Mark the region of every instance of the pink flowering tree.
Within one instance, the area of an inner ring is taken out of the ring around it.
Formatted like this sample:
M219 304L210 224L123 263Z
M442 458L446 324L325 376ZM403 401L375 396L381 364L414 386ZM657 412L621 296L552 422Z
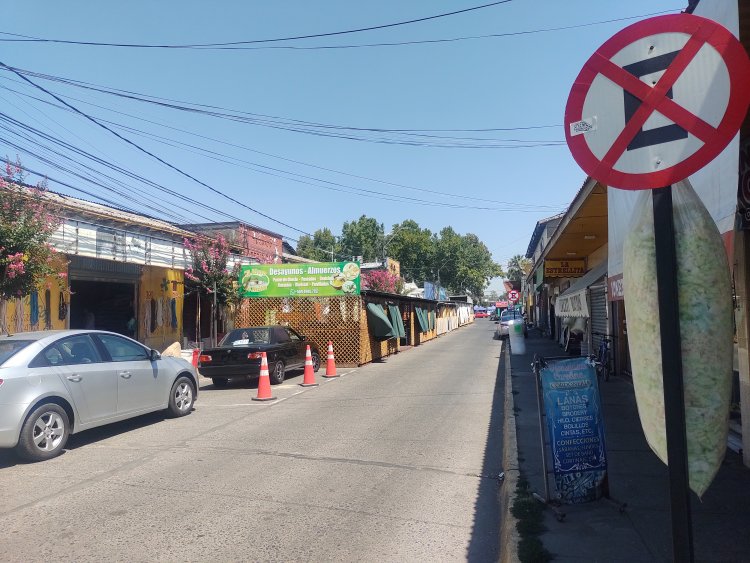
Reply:
M361 280L363 288L381 292L399 294L403 291L404 282L402 278L386 270L378 270L364 271L361 276Z
M228 267L230 252L230 246L224 236L220 235L215 239L203 236L198 237L194 240L184 239L184 245L191 254L192 258L192 265L185 270L185 283L186 295L193 293L198 294L198 301L196 325L196 341L202 337L200 330L202 314L200 304L201 296L209 297L211 322L210 327L212 342L217 343L217 309L213 306L215 296L217 305L234 305L238 300L237 280L239 268L239 263L230 271Z
M203 294L213 296L215 289L217 303L223 305L234 301L237 293L236 284L238 277L239 265L234 266L231 271L228 267L230 252L230 246L224 236L220 235L215 239L200 237L194 240L184 239L185 246L192 255L192 265L185 270L186 286Z
M16 162L6 161L5 175L0 178L0 298L7 299L24 296L52 280L63 290L67 290L67 260L50 245L49 240L60 222L49 199L45 197L46 186L44 181L34 187L24 186L24 175L21 163L17 158Z

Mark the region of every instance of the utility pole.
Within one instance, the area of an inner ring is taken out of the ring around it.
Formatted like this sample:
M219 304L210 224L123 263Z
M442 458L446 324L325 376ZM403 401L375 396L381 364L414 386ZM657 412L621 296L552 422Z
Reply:
M212 332L211 339L212 337L212 344L214 347L218 345L217 330L217 299L216 290L217 292L216 281L213 284L213 295L212 318L212 324L211 328Z

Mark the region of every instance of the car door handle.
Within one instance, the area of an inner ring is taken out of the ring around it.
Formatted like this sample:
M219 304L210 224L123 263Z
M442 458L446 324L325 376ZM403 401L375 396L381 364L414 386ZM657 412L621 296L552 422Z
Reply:
M82 379L83 378L79 375L76 374L67 376L66 377L69 381L76 382L80 382Z
M132 373L128 371L124 371L119 373L120 377L124 378L125 379L129 379L132 375Z

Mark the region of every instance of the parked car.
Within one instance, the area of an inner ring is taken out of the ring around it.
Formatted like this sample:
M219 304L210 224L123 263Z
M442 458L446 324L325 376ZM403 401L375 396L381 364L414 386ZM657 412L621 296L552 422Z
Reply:
M304 368L307 344L311 349L311 357L314 371L318 372L320 365L320 353L316 345L289 327L277 325L240 328L231 331L222 339L217 347L203 350L198 357L198 367L201 375L211 379L216 387L226 387L232 379L253 379L259 377L262 351L266 353L271 384L279 384L284 381L286 370Z
M475 311L474 315L475 319L478 318L486 318L489 316L487 312L485 311Z
M198 393L197 372L191 364L182 358L161 356L159 352L125 336L104 331L84 330L58 330L21 333L0 337L0 448L15 448L19 456L30 461L40 461L59 455L63 450L70 434L166 408L171 416L180 417L191 412Z
M506 339L509 335L509 321L523 322L524 337L528 335L528 329L525 320L521 311L510 309L502 312L499 319L496 323L495 338L500 339Z

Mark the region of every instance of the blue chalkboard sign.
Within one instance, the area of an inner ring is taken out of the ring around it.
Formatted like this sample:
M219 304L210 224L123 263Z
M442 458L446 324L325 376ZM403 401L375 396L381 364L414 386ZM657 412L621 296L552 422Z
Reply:
M562 502L573 504L595 500L606 494L606 479L607 461L600 399L595 369L587 357L547 360L540 371L542 393L552 452L555 483Z

